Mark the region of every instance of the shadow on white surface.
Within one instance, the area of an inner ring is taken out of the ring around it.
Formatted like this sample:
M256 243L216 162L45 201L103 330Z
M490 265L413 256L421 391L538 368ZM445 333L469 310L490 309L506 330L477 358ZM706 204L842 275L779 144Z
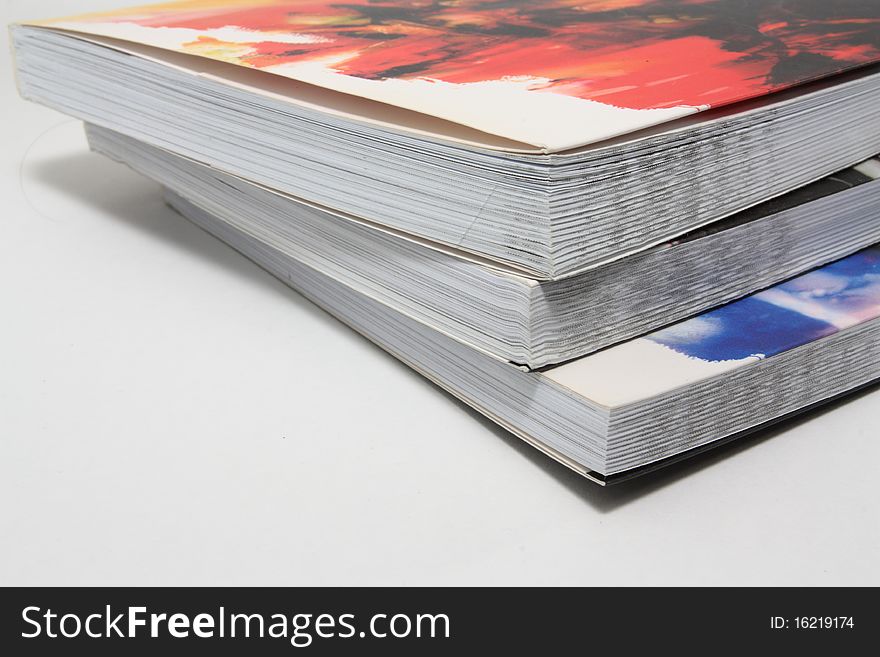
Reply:
M81 151L35 162L25 162L23 166L28 179L52 189L66 198L95 209L95 217L108 217L150 238L231 271L243 279L264 284L267 278L275 280L242 256L209 234L198 230L199 240L191 239L188 222L164 202L160 186L114 162L93 152ZM63 221L53 211L42 207L37 195L28 192L27 185L23 180L22 185L30 206L46 219L52 221ZM319 310L284 285L274 286L290 292L287 296L304 306ZM187 231L178 230L182 223L186 225Z

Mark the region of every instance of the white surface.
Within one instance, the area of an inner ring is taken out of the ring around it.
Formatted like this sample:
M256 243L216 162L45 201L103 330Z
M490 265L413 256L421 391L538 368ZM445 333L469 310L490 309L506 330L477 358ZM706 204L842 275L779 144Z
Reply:
M164 206L156 186L86 150L78 123L16 98L3 31L0 94L3 115L0 184L0 523L0 584L180 585L469 584L880 584L880 479L874 469L880 457L880 390L873 390L822 413L626 485L603 490L569 472L474 414ZM126 4L95 0L38 3L8 0L1 4L3 22Z

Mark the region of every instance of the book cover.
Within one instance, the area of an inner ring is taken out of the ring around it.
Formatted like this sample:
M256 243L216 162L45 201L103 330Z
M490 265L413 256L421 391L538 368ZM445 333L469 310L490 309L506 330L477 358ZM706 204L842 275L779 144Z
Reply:
M712 108L760 96L880 61L880 5L874 0L768 0L760 3L741 0L461 0L455 1L383 0L189 0L44 22L39 25L116 39L240 65L433 116L550 152L566 150L647 128Z

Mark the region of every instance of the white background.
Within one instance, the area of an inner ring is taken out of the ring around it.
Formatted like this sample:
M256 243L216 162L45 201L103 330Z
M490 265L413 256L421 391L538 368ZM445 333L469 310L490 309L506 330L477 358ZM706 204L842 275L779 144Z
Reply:
M4 31L0 80L2 140L0 186L0 583L26 585L628 584L880 584L880 480L878 476L880 391L873 390L818 414L629 484L603 490L564 469L475 414L165 207L157 186L87 151L78 123L16 97ZM4 0L2 22L120 6L125 2Z

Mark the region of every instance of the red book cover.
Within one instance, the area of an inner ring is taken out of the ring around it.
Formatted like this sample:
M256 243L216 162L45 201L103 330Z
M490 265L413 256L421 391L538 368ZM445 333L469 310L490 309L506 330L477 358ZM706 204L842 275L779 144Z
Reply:
M663 123L711 108L753 98L880 61L880 4L875 0L427 0L189 0L51 21L42 25L119 39L228 62L427 114L553 152L589 144Z

